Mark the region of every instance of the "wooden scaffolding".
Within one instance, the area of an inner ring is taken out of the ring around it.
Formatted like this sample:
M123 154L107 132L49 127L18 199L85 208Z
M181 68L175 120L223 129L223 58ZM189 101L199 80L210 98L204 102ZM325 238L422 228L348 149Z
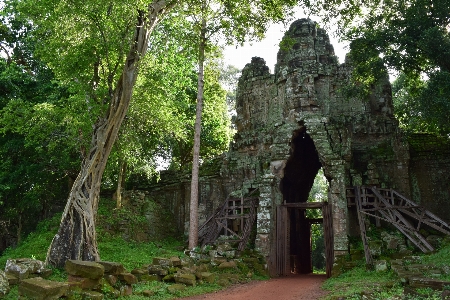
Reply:
M228 236L235 242L239 242L238 249L241 252L245 247L251 234L252 228L256 218L256 211L259 201L257 197L249 197L247 198L227 198L219 208L215 212L212 216L210 216L204 224L199 227L199 244L203 246L209 244L214 244L219 236Z
M358 220L365 253L366 263L372 265L373 263L367 240L364 218L368 216L376 218L377 222L383 220L393 225L401 232L415 245L422 251L426 253L434 250L433 246L420 234L420 230L423 224L428 226L445 234L450 235L450 226L441 219L423 207L408 199L393 189L385 189L372 186L356 186L352 188L347 188L347 202L349 207L355 206L357 210Z

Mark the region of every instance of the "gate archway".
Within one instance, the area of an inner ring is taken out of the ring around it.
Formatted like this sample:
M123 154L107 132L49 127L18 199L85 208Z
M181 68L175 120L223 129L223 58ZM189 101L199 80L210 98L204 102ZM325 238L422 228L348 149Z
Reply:
M314 142L307 132L306 126L302 126L293 132L291 143L291 147L290 156L286 163L284 170L284 176L280 183L280 189L284 200L283 204L278 206L277 211L277 271L278 275L287 275L293 273L309 274L313 271L311 254L311 224L314 222L323 222L324 237L326 257L326 265L327 275L330 276L333 262L333 233L331 211L327 202L307 202L312 187L317 174L322 165L316 148ZM306 214L307 209L322 209L322 219L309 219Z
M307 209L322 209L322 219L324 231L325 254L326 272L327 277L330 277L333 265L334 254L333 253L333 233L331 208L328 202L316 202L312 203L285 203L277 207L277 243L276 255L277 259L276 263L278 275L283 276L292 274L292 266L299 262L300 273L310 273L312 270L310 262L311 261L310 244L305 239L298 242L299 247L292 247L293 239L298 238L292 236L292 232L297 232L297 230L292 230L292 226L297 224L293 223L292 216L296 216L295 212L303 212ZM303 231L310 230L307 226ZM308 222L303 222L304 226ZM291 261L296 258L296 262ZM298 258L299 255L303 257Z

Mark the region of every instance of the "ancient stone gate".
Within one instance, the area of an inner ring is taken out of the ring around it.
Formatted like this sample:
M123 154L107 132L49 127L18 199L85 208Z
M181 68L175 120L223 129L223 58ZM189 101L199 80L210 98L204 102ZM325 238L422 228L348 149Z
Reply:
M448 141L440 141L424 135L409 136L409 141L399 129L393 111L391 86L387 77L375 84L366 98L345 96L352 68L348 62L339 64L326 32L309 19L302 19L294 22L283 38L283 47L279 50L274 74L270 73L263 59L255 57L243 70L238 84L236 106L236 134L229 150L221 161L219 172L200 178L200 210L204 221L228 195L240 197L255 189L259 189L259 204L257 212L256 248L266 256L268 267L272 275L277 275L277 206L305 203L318 171L321 167L328 181L328 203L331 215L334 240L332 246L334 256L347 254L348 236L358 234L357 218L353 211L348 209L346 197L346 186L368 185L393 188L417 202L424 204L437 205L441 211L450 212L449 188L435 192L435 188L450 180L450 172L435 170L450 170L450 147ZM155 197L165 197L169 206L180 221L179 228L186 231L189 214L189 187L187 179L164 183L164 177L158 188L151 190ZM426 169L427 164L432 166L431 170ZM448 219L449 214L440 216Z

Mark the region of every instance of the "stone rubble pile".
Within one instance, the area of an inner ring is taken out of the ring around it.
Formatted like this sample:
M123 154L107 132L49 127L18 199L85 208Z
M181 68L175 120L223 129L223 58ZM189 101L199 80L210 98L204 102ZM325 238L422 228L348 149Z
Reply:
M100 300L106 298L116 298L133 294L138 294L145 297L150 297L154 295L153 291L145 290L138 293L133 291L133 285L139 282L161 281L169 284L168 289L169 293L176 293L190 286L207 283L215 283L224 287L237 283L249 280L255 274L265 274L264 259L255 253L250 253L242 258L238 258L235 251L227 242L215 248L208 246L189 253L190 257L172 257L168 258L156 257L152 259L152 264L146 265L128 272L122 264L116 262L100 261L99 262L68 260L65 265L65 270L68 276L66 282L58 282L45 279L51 274L51 270L44 268L44 263L38 260L30 259L22 259L8 260L4 273L0 269L0 298L8 294L11 285L19 285L18 290L20 297L42 300L47 299L58 299L62 297L69 299L89 299Z

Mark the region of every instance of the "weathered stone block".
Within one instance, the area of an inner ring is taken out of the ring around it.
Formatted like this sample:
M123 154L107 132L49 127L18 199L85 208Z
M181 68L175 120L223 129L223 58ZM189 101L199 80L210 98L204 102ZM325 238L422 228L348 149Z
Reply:
M181 267L182 263L181 264L181 259L178 257L172 257L170 258L171 264L172 266L177 267Z
M430 278L416 277L410 277L409 282L410 286L414 288L429 288L437 290L442 290L444 286L449 286L450 282Z
M192 274L175 274L174 278L176 283L182 283L191 286L195 286L196 284L196 276Z
M387 261L385 260L377 260L379 261L375 261L375 270L378 271L386 271L388 266L387 265Z
M89 261L71 260L67 260L65 265L65 269L67 273L71 275L76 276L92 279L97 279L101 278L104 274L104 268L101 264L94 262Z
M122 273L118 275L118 279L121 281L126 283L130 285L138 282L137 277L130 273Z
M125 285L120 287L120 296L127 296L132 295L133 291L132 286L130 285Z
M1 298L6 295L9 292L10 288L10 284L7 275L4 271L0 270L0 298Z
M18 282L20 282L18 278L11 274L6 274L7 279L9 283L9 285L16 285L20 283Z
M217 284L223 287L226 287L230 285L232 283L227 279L222 279L224 278L220 279L217 282Z
M100 264L104 267L104 274L117 275L126 271L124 267L121 263L104 261L103 261L96 262Z
M148 270L149 274L160 275L160 276L164 276L168 275L168 270L161 268L160 266L150 265L148 268Z
M82 277L80 276L68 275L68 282L75 282L79 284L79 287L85 290L86 289L96 289L99 287L101 280L101 278L94 279Z
M168 287L168 292L172 294L174 294L185 289L186 287L185 285L181 284L173 284Z
M32 273L36 273L42 269L44 269L44 263L38 260L27 258L21 258L19 259L8 259L6 263L5 270L6 274L11 274L21 280L28 278Z
M174 279L175 275L174 274L170 274L165 276L162 278L162 281L167 282L175 282L175 277Z
M118 279L117 276L113 275L105 275L104 278L109 285L113 286L117 283Z
M39 277L33 278L22 280L22 281L18 288L19 296L22 296L37 300L48 300L57 299L64 295L67 292L69 285L66 283L50 281Z
M229 262L225 262L221 263L218 267L220 269L232 269L237 268L237 265L235 261L231 261Z
M153 259L153 265L167 266L168 267L172 266L172 262L171 259L167 258L163 258L158 257L154 258Z
M140 281L141 281L141 277L144 275L148 274L148 270L147 268L145 269L134 269L130 272L135 276L136 276L137 280Z
M208 272L201 272L200 274L201 280L205 281L203 282L214 283L215 279L215 274Z
M45 279L49 277L50 277L53 272L51 269L45 268L43 268L39 270L34 274L36 274L40 277L44 278Z
M145 274L147 275L142 275L141 277L141 281L147 282L156 281L162 281L162 277L159 275L149 274Z

